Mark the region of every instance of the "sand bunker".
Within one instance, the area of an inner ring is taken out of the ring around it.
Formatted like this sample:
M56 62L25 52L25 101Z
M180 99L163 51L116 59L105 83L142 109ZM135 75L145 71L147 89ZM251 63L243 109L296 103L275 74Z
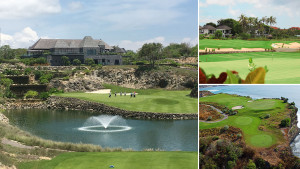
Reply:
M253 100L249 100L248 102L253 102Z
M103 89L99 90L90 92L84 92L87 93L91 93L104 94L109 94L111 91L111 89Z
M231 108L233 109L231 110L236 110L244 108L243 106L236 106Z
M274 48L288 48L299 49L300 48L300 44L298 42L294 42L292 43L287 44L281 43L273 43L272 46Z
M212 52L214 50L212 49L216 50L212 53L217 53L232 52L263 52L266 50L263 48L243 48L239 49L227 48L220 48L220 49L212 48L208 48L205 50L200 50L198 51L202 53L206 52L210 52L208 51Z

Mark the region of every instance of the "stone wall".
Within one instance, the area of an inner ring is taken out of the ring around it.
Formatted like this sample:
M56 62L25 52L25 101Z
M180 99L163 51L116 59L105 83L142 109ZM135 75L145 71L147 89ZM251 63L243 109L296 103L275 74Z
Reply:
M198 119L198 115L196 114L183 114L161 113L142 112L134 111L128 111L98 103L87 101L82 100L75 98L74 98L52 96L46 101L47 108L52 109L76 110L80 110L87 111L91 112L96 115L103 114L117 115L121 116L125 118L146 119L168 120L175 119L173 120L186 119Z

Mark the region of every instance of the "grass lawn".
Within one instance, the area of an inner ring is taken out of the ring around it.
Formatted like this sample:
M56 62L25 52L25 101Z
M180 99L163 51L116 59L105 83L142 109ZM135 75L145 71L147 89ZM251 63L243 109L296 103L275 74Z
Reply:
M47 169L85 169L87 168L91 169L108 168L112 165L118 169L182 169L190 169L197 168L198 164L198 157L197 152L100 152L98 153L65 153L60 155L49 161L45 160L25 163L21 163L17 168L24 169L40 168Z
M246 53L224 54L219 54L201 55L199 59L200 60L199 65L207 74L214 74L218 76L220 73L229 70L233 70L237 71L244 80L249 72L248 68L249 58L252 57L254 62L258 67L263 66L261 67L267 66L269 70L266 75L265 84L300 84L300 74L299 76L300 69L300 53L298 52L293 53L279 52L254 52L252 53Z
M215 123L206 123L200 122L199 126L200 130L205 129L218 127L222 127L226 125L237 127L242 129L246 143L249 145L256 147L269 147L283 140L283 136L281 132L278 128L278 124L283 118L289 117L285 111L285 107L286 103L281 100L269 99L256 100L252 102L248 102L250 98L225 94L217 94L219 95L208 96L210 97L199 98L200 102L214 102L219 104L224 105L230 108L237 106L244 106L244 108L239 110L237 114L233 116L229 116L228 119ZM262 119L259 117L264 117L269 113L271 117L267 119ZM259 127L265 128L260 131Z
M197 113L198 109L197 104L197 99L189 96L191 90L179 91L174 91L158 89L132 89L120 87L112 85L103 85L107 88L112 89L112 94L113 94L111 98L108 97L108 94L104 94L78 93L66 93L56 94L56 96L73 97L85 100L102 103L111 106L116 107L127 110L136 111L150 112L167 113ZM126 92L128 96L122 96L118 95L115 97L113 93ZM130 98L130 92L132 92L135 91L139 94L134 98Z
M284 43L288 44L289 43L296 42L300 43L300 40L290 41L278 40L262 41L258 41L240 40L222 40L206 39L202 39L204 40L199 40L199 47L200 49L211 48L232 48L236 49L247 48L271 48L272 43Z

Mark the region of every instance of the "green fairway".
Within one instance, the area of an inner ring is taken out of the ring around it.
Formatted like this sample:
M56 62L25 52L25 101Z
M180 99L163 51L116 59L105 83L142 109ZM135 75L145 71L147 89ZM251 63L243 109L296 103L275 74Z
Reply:
M218 75L222 72L229 70L233 70L237 71L244 80L249 72L248 67L249 62L249 58L253 58L254 62L258 67L262 67L267 66L269 70L266 75L265 84L300 84L300 76L298 72L300 72L300 52L293 53L279 52L254 52L252 53L246 53L224 54L220 54L200 55L199 61L199 66L205 70L206 74L213 74Z
M56 94L56 96L73 97L85 100L102 103L111 106L116 107L127 110L136 111L150 112L167 113L197 113L198 110L197 105L197 99L189 96L191 90L179 91L174 91L158 89L138 89L140 90L119 87L111 85L105 85L106 88L112 89L112 93L126 92L128 96L124 96L117 95L115 98L114 93L110 99L107 94L102 94L80 93L66 93ZM138 93L135 99L130 97L130 92L132 92L135 91Z
M204 40L199 40L199 49L212 48L232 48L236 49L247 48L262 48L266 49L267 48L271 48L272 43L289 43L296 42L300 43L300 40L296 41L290 41L278 40L262 41L258 41L240 40L224 40L206 39L202 39Z
M257 147L269 147L275 144L279 141L283 139L281 131L277 129L278 124L274 122L279 122L288 115L284 113L285 111L285 106L286 104L281 101L283 100L268 99L260 100L256 100L252 102L248 102L251 98L224 94L217 94L209 97L199 98L200 102L212 102L232 108L232 107L237 106L243 105L245 108L238 110L237 114L233 116L229 116L228 119L215 123L208 123L200 122L199 124L200 130L205 129L218 127L222 127L226 125L230 125L242 129L246 143L252 146ZM262 119L259 117L264 117L268 114L270 114L270 118L266 119ZM258 126L263 126L266 130L260 130Z
M43 169L101 169L108 168L112 165L117 169L181 169L192 169L197 168L198 164L198 157L197 152L101 152L97 153L64 153L49 161L45 160L25 163L21 163L17 168L24 169L40 168Z

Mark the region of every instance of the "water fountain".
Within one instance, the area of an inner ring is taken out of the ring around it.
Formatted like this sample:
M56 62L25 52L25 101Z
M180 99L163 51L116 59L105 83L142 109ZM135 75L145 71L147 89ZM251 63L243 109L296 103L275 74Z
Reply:
M120 116L102 115L98 116L95 116L88 118L86 122L82 125L84 126L77 129L81 131L96 132L119 132L126 131L131 129L131 127L127 126L125 119L124 119Z

